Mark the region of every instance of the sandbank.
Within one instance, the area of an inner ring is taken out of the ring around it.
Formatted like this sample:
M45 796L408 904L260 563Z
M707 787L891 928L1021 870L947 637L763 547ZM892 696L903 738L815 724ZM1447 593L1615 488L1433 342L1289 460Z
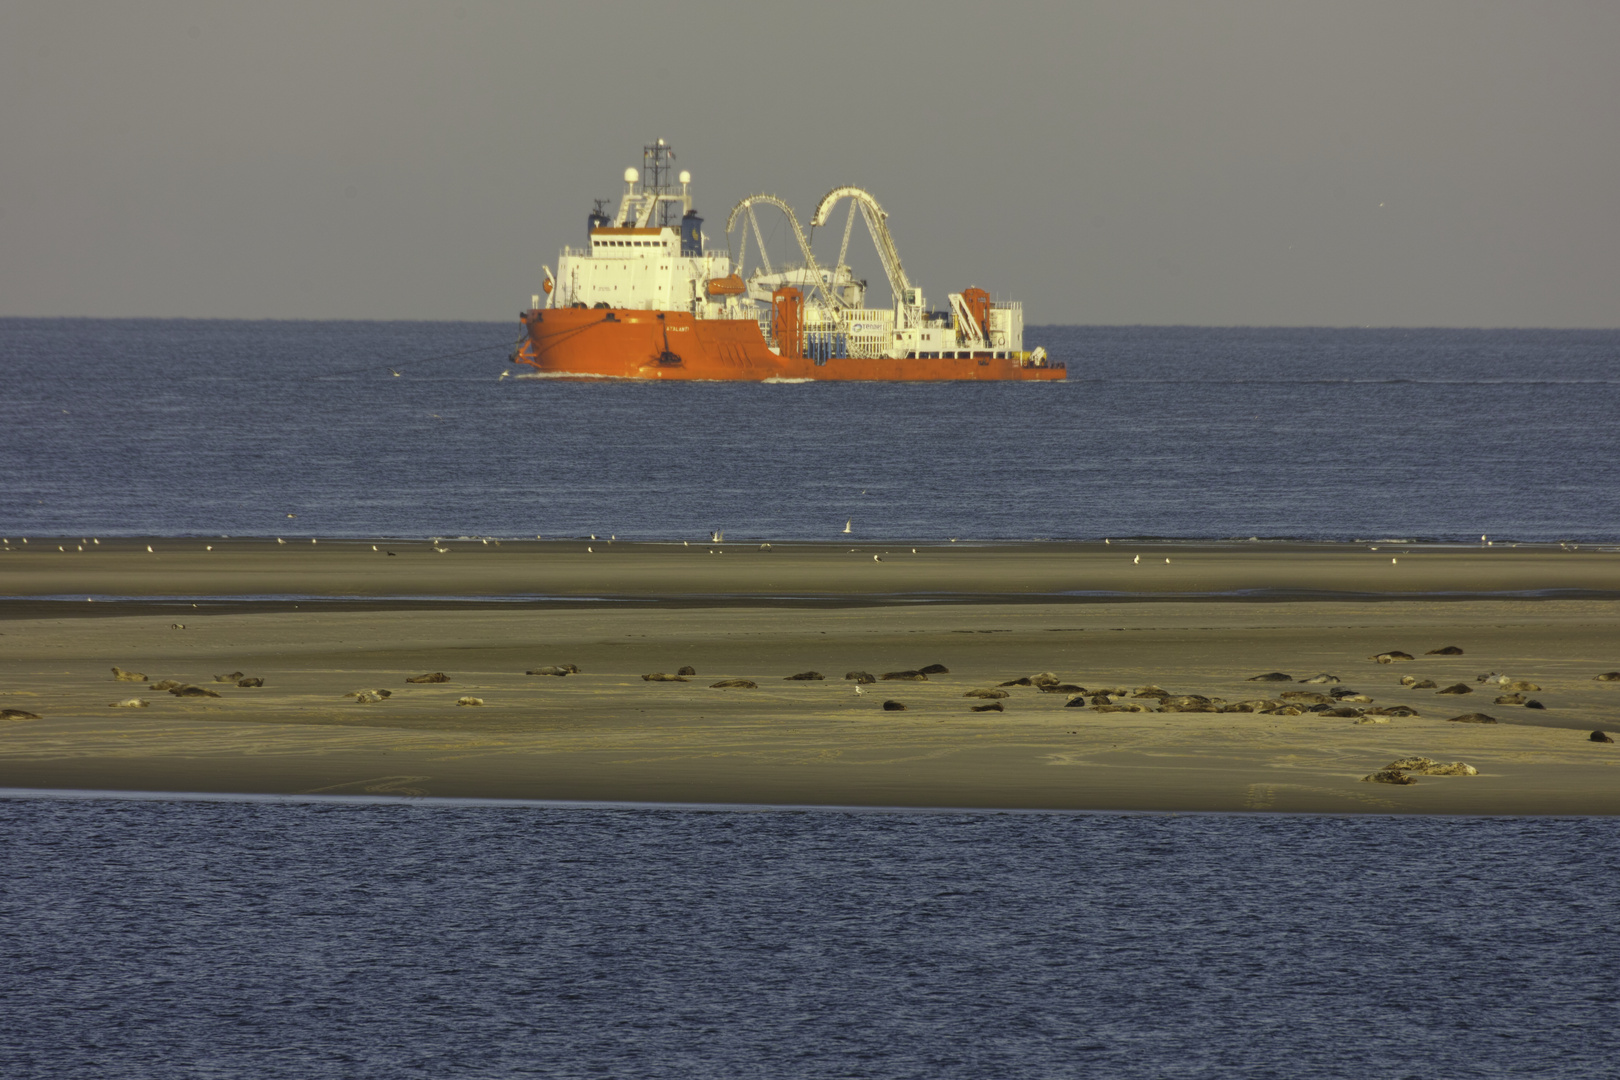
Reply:
M1620 729L1620 685L1592 678L1620 667L1620 553L1583 548L1269 544L678 544L185 539L51 540L13 538L0 557L0 707L36 713L41 719L0 721L0 787L392 795L758 804L1449 814L1620 814L1620 746L1587 741L1591 729ZM1334 674L1381 707L1405 705L1419 714L1373 723L1308 714L1100 712L1028 686L1009 686L1002 713L973 713L966 691L1045 671L1088 688L1145 686L1236 701L1331 687L1252 683L1257 673ZM1401 788L1360 780L1393 760L1413 756L1473 764L1477 777L1421 777ZM182 698L112 678L111 666L215 689L219 698ZM1476 681L1485 672L1534 681L1543 711L1493 703L1501 688ZM950 669L921 682L881 681L856 692L845 671L888 672L934 664ZM1399 685L1402 674L1471 686L1471 695L1447 696ZM214 675L236 671L265 680L261 688L214 683ZM650 683L640 677L691 665L690 682ZM388 700L362 705L344 693L388 688ZM580 667L567 678L524 673L553 663ZM1371 656L1395 648L1417 659L1380 665ZM1471 711L1496 716L1494 726L1449 721ZM406 684L406 677L444 671L449 683ZM753 679L758 689L711 689L713 681ZM109 708L132 695L149 708ZM812 669L823 681L785 678Z

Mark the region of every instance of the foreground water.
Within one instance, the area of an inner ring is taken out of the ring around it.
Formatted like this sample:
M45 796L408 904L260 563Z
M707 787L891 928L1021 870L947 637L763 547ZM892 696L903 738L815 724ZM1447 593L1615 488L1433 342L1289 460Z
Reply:
M0 1075L11 1077L920 1077L1593 1077L1614 1075L1620 937L1613 933L1620 822L1606 820L737 812L508 806L17 798L0 801L0 954Z
M833 538L851 518L858 539L1086 539L1106 536L1229 537L1616 540L1620 526L1620 331L1491 331L1042 327L1028 335L1070 365L1068 384L649 385L497 380L517 324L231 322L0 319L0 389L9 437L0 442L0 528L20 535L583 536L690 538L723 528L732 539Z

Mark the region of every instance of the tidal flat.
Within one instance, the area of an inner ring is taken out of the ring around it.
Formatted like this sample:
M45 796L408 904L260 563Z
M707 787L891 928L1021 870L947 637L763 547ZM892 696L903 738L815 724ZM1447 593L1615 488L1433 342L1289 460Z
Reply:
M1620 751L1589 733L1620 728L1620 682L1596 678L1620 667L1620 553L1570 548L1345 544L634 544L608 541L111 539L10 541L0 556L0 710L0 787L801 805L1525 815L1620 813ZM1414 775L1409 785L1366 783L1363 778L1410 757L1474 766L1477 776ZM1258 700L1299 710L1218 711ZM1509 705L1504 679L1537 688ZM210 692L177 697L163 681ZM925 678L880 678L936 666ZM688 668L685 681L647 681ZM566 676L527 673L569 664ZM447 682L407 682L440 671Z

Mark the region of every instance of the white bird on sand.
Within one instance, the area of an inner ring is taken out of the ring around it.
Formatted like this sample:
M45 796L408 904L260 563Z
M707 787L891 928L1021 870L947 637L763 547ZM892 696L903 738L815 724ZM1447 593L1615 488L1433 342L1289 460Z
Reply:
M146 548L147 552L153 553L153 548L151 545L147 545Z
M1133 560L1133 564L1140 564L1140 556L1138 553Z
M286 541L282 538L278 537L276 542L280 545L284 545Z
M877 555L873 555L874 562L882 562L881 556Z
M1391 559L1392 564L1396 564L1398 563L1398 559L1392 557L1392 561Z
M862 695L864 690L858 685L854 685L854 693L857 695Z
M1171 562L1170 558L1166 557L1164 561L1167 565Z
M844 534L848 534L852 532L852 519L846 520L846 525L842 531Z

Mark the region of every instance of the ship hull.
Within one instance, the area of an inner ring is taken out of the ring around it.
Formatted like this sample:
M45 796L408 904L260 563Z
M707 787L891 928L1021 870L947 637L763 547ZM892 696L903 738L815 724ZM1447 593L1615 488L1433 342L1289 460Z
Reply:
M996 357L985 354L950 359L833 357L822 361L779 355L768 347L758 323L752 320L699 320L687 312L561 308L529 311L524 317L528 333L512 361L532 367L541 375L558 378L693 381L1045 381L1066 379L1066 369L1060 365L1034 363L1020 355Z

